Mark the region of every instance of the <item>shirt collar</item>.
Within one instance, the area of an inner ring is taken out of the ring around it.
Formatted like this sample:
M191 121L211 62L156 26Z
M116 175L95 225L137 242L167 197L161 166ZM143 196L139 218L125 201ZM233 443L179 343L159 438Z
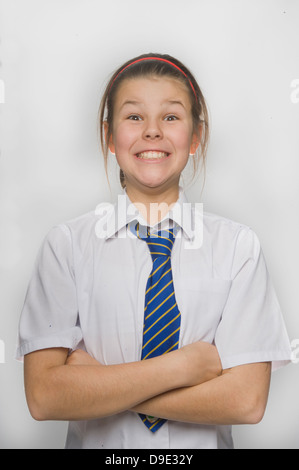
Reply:
M125 237L126 227L129 223L136 221L145 226L149 225L143 217L136 206L132 203L124 189L122 194L118 195L118 201L114 204L105 203L97 206L96 215L102 215L102 217L99 221L100 223L97 228L97 235L105 239L117 236L117 237L121 238ZM192 204L188 202L184 191L182 187L179 187L179 196L177 201L171 210L167 214L160 223L158 227L164 228L168 227L172 223L177 224L183 231L189 240L193 240L194 236L193 224L194 214L192 208Z

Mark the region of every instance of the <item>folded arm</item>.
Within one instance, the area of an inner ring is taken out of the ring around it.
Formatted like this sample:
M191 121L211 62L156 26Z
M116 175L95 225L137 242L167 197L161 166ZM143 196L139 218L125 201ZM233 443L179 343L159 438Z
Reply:
M171 391L157 396L133 408L132 411L167 419L172 420L205 424L256 424L262 419L266 406L270 382L271 363L256 363L238 366L230 369L224 370L220 376L201 384L191 387Z
M148 360L116 365L104 366L83 351L77 350L68 357L68 349L56 348L37 351L25 356L25 387L28 405L32 416L38 420L74 420L99 418L129 410L172 420L205 424L239 424L260 422L266 406L270 380L270 363L247 364L222 371L217 349L206 342L198 342L162 356Z
M130 409L139 404L168 391L190 386L197 384L215 377L221 370L217 351L215 347L207 343L198 342L180 349L158 357L147 360L115 365L103 365L83 351L76 350L68 357L68 350L64 348L54 348L35 351L25 356L24 361L25 389L29 409L33 417L38 420L70 420L93 419L111 415Z

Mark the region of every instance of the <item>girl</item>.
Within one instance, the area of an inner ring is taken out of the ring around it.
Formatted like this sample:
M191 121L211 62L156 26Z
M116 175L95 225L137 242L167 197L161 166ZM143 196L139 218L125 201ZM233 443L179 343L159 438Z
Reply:
M255 233L248 227L212 214L202 214L188 203L180 184L181 173L191 157L198 167L199 158L204 163L209 131L207 110L201 90L191 72L176 59L167 55L147 54L128 61L114 73L104 93L99 115L105 163L109 151L114 154L119 166L123 194L114 207L105 206L50 229L39 251L20 320L18 357L24 356L25 388L30 413L36 420L70 420L66 448L232 448L231 424L260 422L265 409L270 381L270 371L290 360L290 346L278 303L268 275L260 245Z

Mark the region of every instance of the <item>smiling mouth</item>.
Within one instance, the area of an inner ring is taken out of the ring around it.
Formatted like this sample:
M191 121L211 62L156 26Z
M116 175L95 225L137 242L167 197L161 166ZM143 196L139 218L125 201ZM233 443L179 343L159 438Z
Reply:
M144 152L143 152L136 154L137 158L142 159L152 159L150 160L156 159L160 159L168 157L170 155L168 152L156 151L146 151Z

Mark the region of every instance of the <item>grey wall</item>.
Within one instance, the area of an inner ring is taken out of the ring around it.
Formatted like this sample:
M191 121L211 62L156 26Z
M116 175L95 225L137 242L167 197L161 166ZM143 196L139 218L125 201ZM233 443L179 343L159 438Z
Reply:
M240 448L299 448L299 350L295 349L299 335L298 242L299 236L299 188L298 184L299 152L298 124L299 120L299 3L295 0L152 0L148 3L137 0L50 0L1 0L0 5L0 148L0 448L57 448L65 446L66 422L35 422L29 415L24 397L22 365L14 359L17 327L24 297L38 247L50 227L92 209L101 201L112 201L119 188L116 169L112 164L110 169L111 193L107 184L96 132L97 111L104 84L113 70L126 60L144 52L160 52L172 54L187 64L198 79L209 105L212 121L205 188L202 194L200 181L188 189L189 199L204 202L204 208L251 226L259 236L283 312L290 338L294 347L294 363L274 373L267 411L262 422L254 426L237 426L234 430L235 447Z

